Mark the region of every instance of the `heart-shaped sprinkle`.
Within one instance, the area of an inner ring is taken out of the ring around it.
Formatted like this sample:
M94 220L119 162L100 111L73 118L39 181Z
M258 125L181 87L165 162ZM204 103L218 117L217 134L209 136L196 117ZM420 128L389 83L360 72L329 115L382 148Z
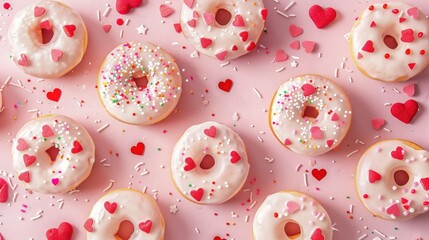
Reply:
M142 4L142 0L116 0L116 9L118 13L123 14L127 14L132 8L136 8L138 7Z
M110 32L112 25L108 24L104 24L102 27L104 32L106 33Z
M212 126L210 128L206 129L204 129L204 134L208 136L208 137L215 138L216 134L216 127Z
M310 239L313 240L325 240L325 238L323 234L321 229L320 228L316 228L313 232Z
M414 40L414 33L413 29L406 29L401 31L401 41L404 42L413 42Z
M413 7L407 10L407 14L411 17L415 19L419 19L420 14L420 10L416 7Z
M67 25L63 26L63 29L66 35L71 38L72 37L74 36L76 30L76 26L73 24L69 24L71 25Z
M45 138L49 137L54 136L54 133L52 129L49 125L43 125L42 128L42 136Z
M368 173L369 175L368 174L368 179L370 183L374 183L380 180L381 180L381 178L382 176L377 172L370 169Z
M239 33L239 37L242 39L240 40L244 42L248 40L248 37L249 35L247 31L243 31Z
M311 84L304 84L301 88L304 92L304 96L306 97L311 95L315 93L316 93L316 88Z
M416 64L417 63L409 63L408 65L411 71L412 70L413 70Z
M219 89L220 89L226 92L230 92L231 89L233 84L233 81L229 79L224 80L226 81L220 81L218 84Z
M323 131L318 126L314 126L310 128L311 137L314 139L323 139L324 135L323 136Z
M16 148L18 151L22 151L26 150L29 146L27 142L22 138L20 138L17 140L18 144Z
M160 7L160 11L161 17L163 17L164 18L169 16L173 14L174 12L174 10L168 6L164 4L161 4Z
M397 203L395 203L393 204L386 209L386 213L394 216L397 217L400 215L400 211L399 207Z
M194 19L190 19L192 20L187 21L187 25L193 28L197 27L196 26L196 20Z
M260 10L262 11L260 12L262 20L264 20L265 21L267 17L268 13L268 9L265 8Z
M391 106L391 114L398 119L403 122L407 124L411 122L415 116L419 108L419 107L417 102L413 100L409 100L404 103L396 103Z
M194 2L194 0L184 0L184 2L189 8L193 8Z
M255 42L252 41L250 42L249 43L246 47L247 52L248 51L251 51L255 49L256 47L256 46Z
M48 230L47 231L45 235L46 235L47 240L70 240L72 239L73 231L73 227L70 223L66 222L62 222L59 226L58 228L52 228Z
M327 171L324 169L319 169L321 170L314 168L316 169L313 169L311 173L312 173L312 175L316 180L320 181L327 175Z
M406 95L410 97L414 96L415 92L415 85L416 84L412 83L411 84L404 86L402 90L403 90L404 93L406 93Z
M194 161L191 157L187 157L185 160L185 164L184 169L186 171L190 171L194 169L195 167L196 169L196 165Z
M32 155L24 154L23 156L23 160L26 167L28 167L32 165L36 160L36 157Z
M422 186L425 191L429 191L429 177L424 177L426 178L422 178L421 177L420 182ZM1 183L0 185L1 187Z
M63 55L63 52L61 50L57 49L52 49L51 52L51 57L52 61L57 62L58 62Z
M290 35L294 38L300 36L303 32L303 28L300 27L294 24L291 24L289 27L289 31Z
M385 125L386 121L384 119L380 118L375 118L371 120L372 127L376 130L379 130L380 129Z
M72 153L75 154L76 154L82 151L83 149L80 143L78 143L80 142L75 140L73 143L73 148L71 150Z
M30 173L27 171L20 173L18 177L18 179L27 183L31 182L30 181Z
M199 190L192 190L190 191L190 195L197 201L201 201L202 197L203 197L204 191L202 188L197 189Z
M233 151L231 151L230 155L231 157L230 161L234 164L241 160L241 156L237 153L239 152Z
M287 206L287 210L289 214L292 214L298 211L299 209L300 211L300 205L297 203L293 201L287 201L286 208Z
M46 11L47 10L43 7L41 7L35 6L34 11L34 15L35 17L39 17L43 15Z
M50 30L52 30L52 25L49 19L42 21L39 26L40 26L41 29Z
M317 5L313 5L309 10L309 15L312 20L315 24L317 28L321 29L325 27L335 20L336 16L336 12L333 8L329 8L323 9L321 6Z
M286 138L284 142L284 145L288 146L286 145L291 145L292 143L290 139Z
M362 48L363 51L369 52L371 53L375 51L374 47L373 46L373 42L370 40L368 40L364 45Z
M105 210L109 212L111 214L115 213L115 212L117 208L117 203L115 202L111 203L108 201L107 200L104 204L104 206Z
M282 62L287 60L288 59L288 55L281 49L279 49L276 51L275 62Z
M145 144L143 142L139 142L134 146L132 146L130 150L131 152L132 153L136 155L143 155L144 153L145 148Z
M327 145L329 148L333 146L334 142L334 140L330 139L326 141Z
M208 25L212 24L215 20L215 14L212 12L204 12L203 15L203 17L207 25Z
M305 50L305 52L310 53L312 53L314 50L316 46L316 42L312 41L303 41L302 44L302 46Z
M216 52L215 55L218 59L222 61L225 60L228 53L228 52L224 50L220 50Z
M204 38L204 37L200 39L201 45L203 49L204 47L204 49L208 47L212 44L212 40L208 38Z
M6 181L2 178L0 176L0 203L4 203L7 202L8 198L8 185Z
M294 41L290 44L290 48L294 50L299 50L300 48L300 42L298 41Z
M56 88L52 91L47 92L47 95L46 95L49 100L53 101L58 102L61 96L62 92L59 88Z
M29 62L28 58L26 54L22 54L21 53L20 58L17 63L21 66L29 66L30 64L30 60Z
M339 117L337 113L334 113L331 117L331 121L338 121L339 119Z
M241 15L237 14L234 19L233 24L233 26L238 27L244 27L245 25L243 17Z
M94 220L91 218L90 218L86 220L84 224L84 226L85 230L89 232L93 232L94 231L93 226Z
M404 151L402 147L399 146L396 148L397 149L391 152L391 157L399 160L403 160L404 158L405 151Z
M152 222L151 220L147 220L144 222L139 223L139 229L148 234L150 233L152 226Z
M57 184L58 186L59 180L58 178L57 178L52 178L51 180L52 184L56 186Z

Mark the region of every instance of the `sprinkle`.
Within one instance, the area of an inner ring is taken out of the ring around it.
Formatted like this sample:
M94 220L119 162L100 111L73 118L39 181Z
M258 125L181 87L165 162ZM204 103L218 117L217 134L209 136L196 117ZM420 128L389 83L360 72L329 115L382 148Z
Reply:
M125 24L126 27L129 23L130 21L130 19L126 19L124 24Z
M15 202L16 202L17 196L18 198L18 193L16 192L15 191L12 201Z
M108 6L107 6L103 14L103 17L107 17L111 10L112 9Z
M358 240L362 240L366 238L368 235L366 234L363 235L358 238Z
M147 186L144 186L142 192L145 193L146 193L147 189Z
M350 73L353 73L353 70L350 70L350 69L346 67L345 70Z
M393 132L391 130L387 128L384 128L382 129L388 132Z
M220 67L224 67L230 64L229 60L228 62L227 62L220 64Z
M60 202L59 207L59 209L63 209L62 208L64 204L64 202Z
M257 201L255 201L250 205L249 209L252 209L257 203Z
M257 137L260 142L264 142L264 140L259 136Z
M357 150L355 150L351 152L347 155L347 158L352 156L356 153L360 151L356 149Z
M120 38L123 38L124 32L121 28L120 34Z
M38 219L42 217L42 215L38 215L31 218L32 221L33 219L33 221Z
M305 173L303 173L304 181L305 186L307 186L308 188L309 184L308 186L308 181L307 174Z
M266 156L265 160L269 163L270 163L274 162L274 159L272 158L267 158Z
M101 19L101 13L98 9L97 12L97 18L99 22Z
M134 167L135 171L137 171L141 168L139 167L145 164L142 162L137 163Z
M349 213L352 214L353 214L354 205L352 203L349 208Z
M109 183L108 187L107 187L102 191L105 192L112 188L114 182L113 181L109 181Z
M141 176L145 176L145 175L149 174L149 171L146 169L143 170L145 171L140 174Z
M295 3L295 1L291 1L284 9L285 12L289 10Z
M10 82L12 78L10 75L5 81L0 88L0 92L2 92L5 86L7 86Z
M300 165L297 165L296 170L296 172L300 172L299 171L303 165L302 164L298 164Z
M335 227L336 225L336 223L334 223L334 225L333 223L331 227L333 231L338 231L340 230Z
M111 125L107 123L108 124L106 124L98 129L97 130L98 133L102 132L104 130Z
M100 160L100 163L102 163L108 160L106 159L108 158L102 158L104 159Z
M110 167L112 165L108 164L103 164L103 167Z
M80 190L74 189L75 190L71 190L69 193L69 195L80 192Z
M345 62L341 62L341 69L344 69L345 67Z
M260 92L255 88L253 88L254 91L261 100L263 98Z
M393 88L393 90L397 93L401 93L397 88Z
M379 231L375 229L374 228L374 232L378 234L384 238L387 237L386 235Z
M249 220L249 215L246 215L245 220L246 224Z
M290 17L289 16L279 10L276 10L277 13L282 16L286 18Z
M391 103L384 103L384 106L391 106L393 104Z
M338 73L339 69L337 68L335 68L335 70L334 74L335 78L338 78Z
M277 74L279 72L281 72L287 68L283 66L284 67L282 67L278 69L276 69Z
M196 233L198 233L199 235L200 231L197 227L193 228L195 229Z
M353 80L351 76L347 77L349 78L350 83L353 83Z

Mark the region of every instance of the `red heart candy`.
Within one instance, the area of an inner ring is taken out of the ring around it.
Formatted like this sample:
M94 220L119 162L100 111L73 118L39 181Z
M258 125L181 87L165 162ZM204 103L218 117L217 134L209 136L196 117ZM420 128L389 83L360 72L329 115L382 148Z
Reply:
M29 66L30 64L30 60L29 62L28 58L26 54L22 54L21 53L20 58L17 63L21 66Z
M296 37L302 34L303 32L303 28L296 26L298 25L292 24L289 27L289 32L291 36L295 38Z
M25 154L23 156L23 160L26 167L28 167L32 165L36 160L36 157L31 155Z
M164 4L161 4L160 7L160 12L162 17L164 18L169 16L174 13L174 10L168 6Z
M410 97L414 96L415 92L415 84L413 83L408 85L407 85L402 88L404 89L402 89L405 94L406 92L406 95Z
M35 17L39 17L43 15L46 11L47 10L43 7L41 7L35 6L34 11L34 15Z
M212 44L212 40L208 38L204 38L204 37L200 39L201 45L204 49L208 47Z
M327 171L324 169L313 169L311 173L312 173L313 177L319 181L320 181L327 175Z
M189 171L195 168L196 166L196 165L193 159L189 157L188 156L185 160L185 164L184 169L185 171Z
M398 119L403 122L407 124L411 122L416 114L419 108L418 103L413 100L409 100L404 103L405 104L400 103L396 103L392 105L391 110L391 114Z
M144 232L149 234L151 230L152 226L152 222L151 220L147 220L147 221L139 223L139 229L143 231Z
M218 59L222 61L225 60L228 53L227 51L223 50L219 51L214 55L218 58Z
M413 29L406 29L401 31L401 41L404 42L413 42L414 40L414 33Z
M301 88L304 92L304 96L306 97L311 95L315 93L316 93L316 89L313 85L309 84L304 84Z
M24 171L26 172L21 172L23 173L19 174L18 179L27 183L31 182L30 181L30 173L28 171Z
M293 143L289 140L291 139L286 138L284 142L284 145L289 145Z
M256 46L255 42L252 41L250 42L249 43L246 47L247 52L248 51L251 51L255 49L256 47Z
M261 18L265 21L267 18L268 13L268 9L264 8L265 9L261 9L260 15L261 13Z
M232 26L239 27L244 27L245 25L243 17L241 15L237 14L235 17L235 18L232 24L234 25Z
M370 40L368 40L364 45L362 48L363 51L370 52L370 53L374 52L373 42Z
M39 26L40 26L41 29L50 30L52 29L52 25L49 19L42 21Z
M61 96L62 92L59 88L55 88L54 90L47 93L47 98L52 101L58 102Z
M384 119L380 118L376 118L372 119L371 123L374 129L378 130L382 128L384 125L386 121Z
M222 81L218 83L218 85L219 89L220 89L226 92L230 92L231 89L233 84L233 81L229 79L224 80L226 81Z
M5 203L7 201L8 197L8 185L6 181L2 178L0 178L0 203Z
M72 239L73 231L73 227L70 223L66 222L62 222L59 226L58 228L52 228L48 230L47 229L46 235L47 239L50 240L70 240Z
M275 62L282 62L287 60L288 59L288 55L283 51L285 50L280 49L276 51Z
M192 19L188 21L187 24L189 26L193 28L197 27L196 26L196 20L194 19Z
M74 33L76 29L76 26L72 24L68 25L63 26L63 29L66 35L71 38L72 37L74 36Z
M429 191L429 177L424 177L426 178L422 178L421 177L420 182L424 190ZM1 187L1 183L0 185Z
M331 139L326 141L327 145L329 148L332 147L333 143L334 145L334 140Z
M104 32L106 33L110 32L112 25L108 24L104 24L102 27Z
M18 151L22 151L26 150L29 146L27 142L22 138L20 138L16 141L18 141L18 144L16 148Z
M122 14L126 14L133 8L139 7L142 3L142 0L116 0L116 9L118 13Z
M111 203L108 201L107 200L104 204L104 207L106 210L107 211L111 214L112 214L116 211L117 207L117 203L115 202Z
M317 5L313 5L309 10L309 14L311 19L312 19L315 24L317 28L321 29L325 27L333 21L335 20L336 16L336 12L333 8L329 8L323 9L321 6Z
M403 160L404 158L404 153L403 148L398 146L395 151L392 151L391 154L392 158L398 159L399 160Z
M247 31L243 31L239 33L239 35L242 41L244 42L248 40L248 37L249 35Z
M134 146L132 146L130 150L132 151L130 152L136 155L143 155L145 148L145 147L144 143L140 142L139 142Z
M303 41L302 44L303 47L307 53L312 53L314 50L316 46L316 42L312 41Z
M94 231L93 226L94 220L91 218L90 218L86 220L84 224L85 231L86 229L88 232L92 232Z
M337 113L334 113L331 118L331 121L338 121L339 119L339 117Z
M407 10L407 14L413 18L414 19L419 19L420 14L420 10L416 7L413 7Z
M318 229L315 229L310 239L313 240L325 240L325 238L323 234L321 229L320 228L316 228Z
M393 216L398 217L400 214L400 210L397 203L395 203L393 204L386 209L386 213L390 214L391 215L395 215Z
M212 138L215 138L216 134L216 127L212 126L209 128L204 130L204 134Z
M75 154L76 154L82 151L83 149L81 145L78 141L75 140L73 143L73 148L71 150L72 153Z
M184 2L189 8L193 8L194 2L194 0L184 0Z
M51 58L54 62L58 62L63 55L63 52L61 50L57 49L52 49L51 52Z
M381 180L381 178L382 176L377 172L370 169L368 173L369 173L368 178L369 182L371 183L375 183L377 181Z
M239 152L233 151L231 151L230 155L231 157L230 161L234 164L241 160L241 156L237 153Z
M53 131L49 125L45 125L43 126L42 127L42 136L46 138L49 137L54 136L54 132Z
M201 201L202 197L203 197L204 191L202 188L197 189L199 190L192 190L191 189L190 194L195 200L200 201Z

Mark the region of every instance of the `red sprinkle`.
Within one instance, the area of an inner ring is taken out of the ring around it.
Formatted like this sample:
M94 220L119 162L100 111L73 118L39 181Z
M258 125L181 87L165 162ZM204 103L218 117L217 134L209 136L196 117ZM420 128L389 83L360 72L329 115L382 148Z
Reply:
M405 54L408 55L412 52L411 51L410 49L406 49Z
M426 53L425 50L421 50L420 53L420 55L424 55Z
M372 10L370 11L374 10L374 6L372 4L369 8L369 10Z
M399 13L399 10L398 9L394 9L393 8L392 13L397 14Z
M116 21L116 23L120 26L124 24L124 20L122 18L118 18Z
M390 54L387 53L383 56L387 59L390 58Z
M11 5L7 2L3 4L4 9L9 10L11 7Z
M387 9L388 5L389 4L383 4L383 8L386 9Z
M363 197L365 199L367 199L369 197L368 194L364 194Z
M423 36L423 32L419 32L418 35L419 39L420 38Z

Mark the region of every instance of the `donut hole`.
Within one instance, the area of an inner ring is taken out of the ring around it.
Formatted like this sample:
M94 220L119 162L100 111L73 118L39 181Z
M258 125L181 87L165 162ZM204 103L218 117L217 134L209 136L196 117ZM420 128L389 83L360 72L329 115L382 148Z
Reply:
M394 37L390 35L386 35L385 37L384 35L383 41L386 46L391 49L396 49L398 47L398 43L395 37Z
M215 19L218 24L222 26L223 26L227 25L230 21L232 17L232 16L231 12L225 9L221 8L216 12L215 17Z
M398 186L403 186L407 184L409 180L410 177L407 171L403 170L396 170L393 175L393 178L395 182Z
M41 40L42 44L48 44L52 39L54 35L54 33L52 29L41 29Z
M299 224L293 221L290 221L285 224L284 229L285 234L287 235L289 239L296 239L300 237L301 235L301 228Z
M140 91L146 88L147 88L148 83L149 81L146 75L143 74L142 71L136 71L132 76L132 80L133 80L135 85Z
M314 118L314 119L318 117L319 113L319 112L316 107L310 105L306 105L302 113L302 117L305 118Z
M121 240L126 240L130 239L130 238L134 231L134 227L132 223L126 219L119 224L119 227L117 233L116 232L115 237L120 239Z
M200 168L204 170L208 170L212 168L215 164L215 160L214 159L211 155L207 154L207 156L206 154L200 163Z
M51 160L51 162L55 162L59 153L59 149L54 146L51 147L46 150L46 152L50 158Z

